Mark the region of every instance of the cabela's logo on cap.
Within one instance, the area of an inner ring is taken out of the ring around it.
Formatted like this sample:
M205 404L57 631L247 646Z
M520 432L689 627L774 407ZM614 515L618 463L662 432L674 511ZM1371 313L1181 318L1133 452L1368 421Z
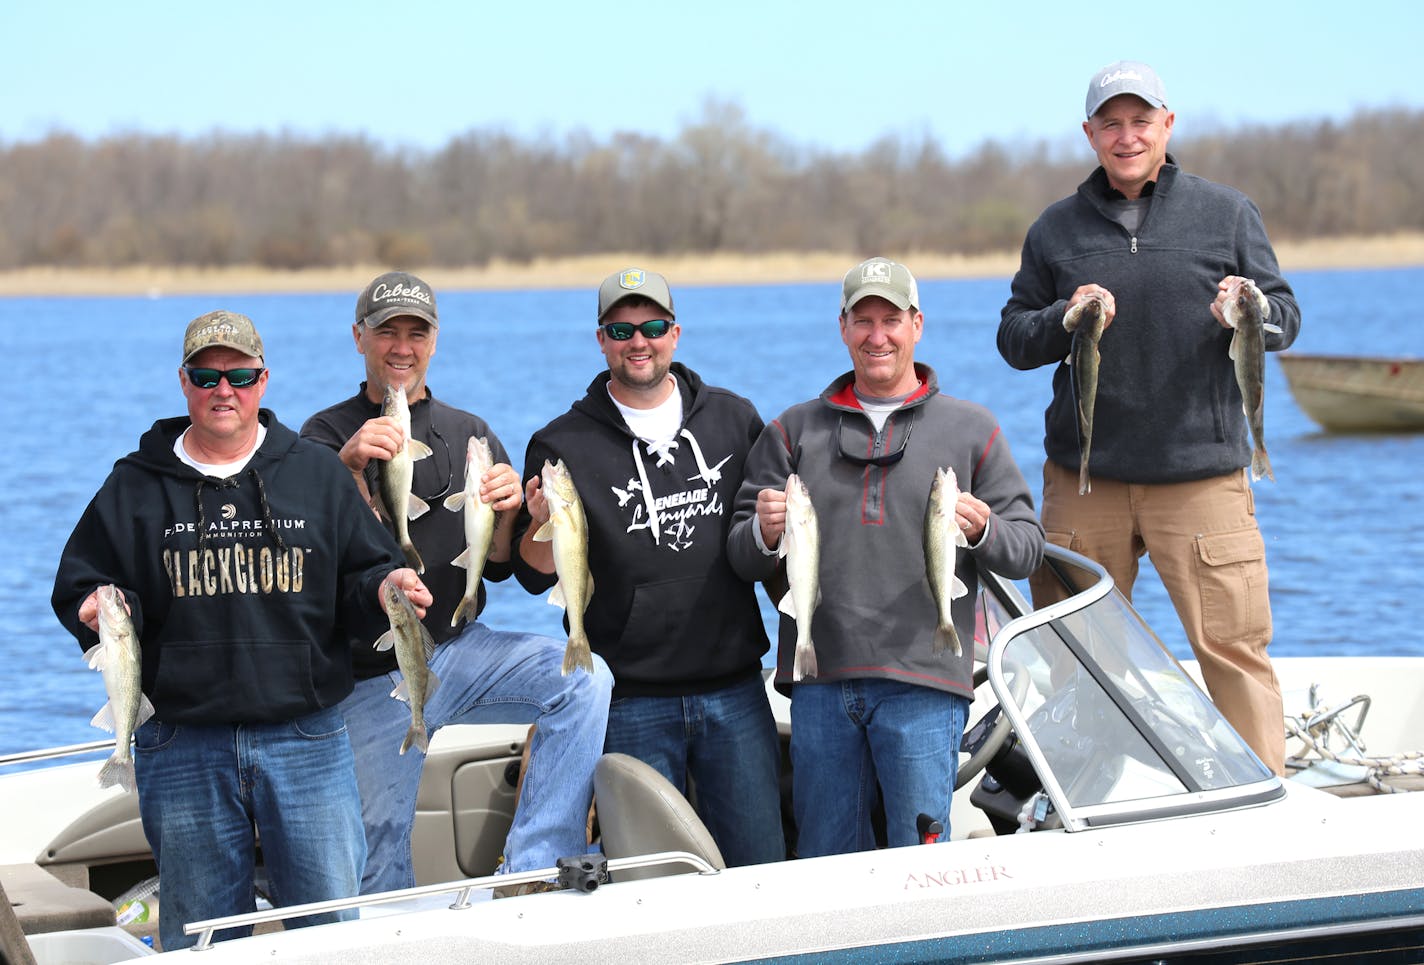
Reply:
M619 284L621 288L631 290L639 288L646 282L646 274L644 270L640 269L630 269L623 272L619 278Z
M891 264L887 262L869 262L862 267L862 284L875 282L888 283L891 279Z
M433 308L433 296L428 290L419 285L383 284L376 285L372 292L371 299L373 303L392 302L408 303L412 301Z
M1099 87L1106 87L1114 83L1125 80L1130 80L1143 81L1143 77L1138 71L1131 69L1121 69L1104 75L1099 83Z

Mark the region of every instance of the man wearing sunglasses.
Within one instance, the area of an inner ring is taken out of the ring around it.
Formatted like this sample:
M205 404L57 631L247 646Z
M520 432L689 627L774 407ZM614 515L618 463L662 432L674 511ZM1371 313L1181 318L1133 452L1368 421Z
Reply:
M551 544L531 537L550 516L539 473L545 461L563 460L578 491L588 523L588 557L594 590L583 620L593 651L606 660L616 678L604 749L647 761L684 793L695 786L695 805L729 866L781 860L785 855L779 799L779 744L761 672L761 657L769 648L752 585L735 576L726 559L725 543L731 507L748 451L763 425L749 401L703 382L697 373L672 360L680 335L667 280L655 272L631 267L608 277L599 288L595 336L608 368L590 383L586 395L530 439L525 462L527 507L520 517L516 575L531 593L547 592L556 580Z
M138 450L118 462L74 530L59 563L52 600L56 614L86 649L98 644L97 587L112 583L122 592L141 646L142 689L156 712L136 728L134 761L142 824L158 865L163 898L160 937L165 951L195 944L183 923L253 911L254 824L275 903L294 904L355 896L366 851L351 746L337 704L352 691L350 639L371 639L386 623L378 588L388 579L420 607L431 598L390 537L365 509L342 464L326 449L301 439L260 405L269 378L260 337L247 317L219 310L199 317L187 329L178 377L189 415L156 422L141 438ZM307 916L291 924L317 924L355 916L346 912ZM218 932L219 939L249 933L251 927Z
M949 837L949 808L966 714L972 698L974 603L980 567L1013 578L1026 577L1040 563L1044 538L1028 488L990 411L942 393L933 370L913 358L924 324L916 281L904 264L874 257L849 270L843 281L839 329L853 366L813 400L790 408L765 428L753 449L737 499L729 549L734 567L748 581L782 576L776 553L786 529L788 476L795 472L805 485L819 522L819 604L811 618L817 672L792 683L798 629L793 617L781 616L776 686L791 695L793 799L801 858L875 848L870 818L878 785L883 797L888 846L919 843L918 816L938 819ZM937 469L952 467L961 490L955 516L970 545L958 554L956 574L969 589L952 607L953 622L965 646L961 655L935 646L938 612L926 574L924 536L926 509Z
M395 420L381 412L387 386L403 385L408 398L412 436L430 448L432 455L414 462L412 489L432 509L409 523L409 534L427 566L423 577L434 598L422 621L440 647L429 665L441 682L425 706L425 722L432 736L443 725L465 723L537 723L513 823L506 838L502 872L553 867L559 857L585 854L593 767L599 755L612 682L606 666L596 660L594 673L561 674L565 642L541 635L494 629L476 619L487 601L483 579L504 580L511 574L511 535L523 492L503 445L483 419L434 397L425 379L437 342L440 321L432 288L414 274L393 270L375 278L358 297L352 334L367 377L354 396L310 417L301 434L337 451L365 497L377 492L377 467L394 456L405 441ZM424 755L412 750L400 755L401 738L410 723L409 707L389 695L401 678L393 650L376 651L370 638L353 641L357 681L354 693L341 704L353 741L369 850L363 894L415 886L411 839ZM482 478L479 496L501 515L477 594L478 610L456 628L451 619L465 592L466 571L453 563L466 547L462 516L438 505L445 495L464 490L467 443L472 437L487 439L495 465ZM543 888L540 883L495 890L497 896Z

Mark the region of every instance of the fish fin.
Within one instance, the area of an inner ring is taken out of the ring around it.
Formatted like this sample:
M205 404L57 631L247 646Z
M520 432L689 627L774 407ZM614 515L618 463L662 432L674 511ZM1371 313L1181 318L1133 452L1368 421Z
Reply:
M149 699L145 694L140 693L140 700L137 714L136 715L134 726L138 727L154 716L157 711Z
M1228 358L1234 361L1237 357L1237 346L1239 338L1239 331L1234 331L1233 335L1230 342L1228 350Z
M400 747L399 755L403 755L413 746L423 753L428 753L429 741L428 734L424 725L412 722Z
M793 681L798 681L807 676L813 677L818 675L818 668L816 656L813 644L808 640L804 645L797 643L793 664Z
M552 589L546 601L551 605L567 609L567 605L561 582L557 582Z
M591 657L591 650L586 634L570 635L562 664L562 675L567 676L576 669L581 669L590 674L594 673L594 667Z
M431 695L435 693L442 680L432 671L427 674L426 697L426 703L428 704Z
M468 569L470 564L470 554L468 545L455 559L451 561L451 565L463 568Z
M444 507L448 510L457 512L462 510L467 496L464 490L459 490L448 495L443 501Z
M413 461L417 461L432 456L433 452L429 445L418 439L412 438L407 440L407 452Z
M415 520L426 514L430 509L429 504L419 497L412 493L409 497L407 505L407 518L410 520Z
M951 624L947 626L940 626L936 630L933 648L933 652L937 654L951 649L956 657L962 656L962 646L956 628Z
M1262 327L1265 332L1272 334L1282 334L1283 330L1281 327L1273 323L1265 322Z
M1267 452L1264 448L1259 448L1253 451L1251 467L1252 480L1260 480L1263 476L1274 483L1275 479Z
M967 548L969 544L965 531L956 525L954 528L954 544L959 547Z
M968 589L964 582L956 575L952 575L950 586L950 599L954 600L968 595Z
M93 717L90 722L92 726L100 728L111 733L115 732L115 722L112 702L106 702Z
M437 645L428 629L421 623L419 625L424 658L427 666L435 653Z
M102 642L95 645L84 652L83 657L90 669L97 670L102 670L104 664L105 652L105 647Z
M531 538L535 541L541 542L552 541L553 537L553 529L552 518L539 527Z
M131 757L119 757L117 749L115 755L109 758L101 768L98 774L98 780L99 786L105 788L117 785L122 787L127 792L132 793L135 789L135 777L134 764Z
M389 525L393 522L393 514L389 511L377 488L371 495L371 504L380 519L385 523Z
M403 702L409 702L409 688L406 680L402 678L391 692L389 696Z
M784 614L794 619L796 615L793 595L789 589L783 596L777 608L779 612Z
M403 552L410 567L416 570L418 574L424 574L425 570L422 558L412 542L408 542L402 545Z
M389 650L394 646L394 632L391 630L387 630L379 636L373 645L374 649L382 651Z
M477 604L477 596L467 596L462 597L452 616L450 625L452 628L456 627L467 612L473 621Z

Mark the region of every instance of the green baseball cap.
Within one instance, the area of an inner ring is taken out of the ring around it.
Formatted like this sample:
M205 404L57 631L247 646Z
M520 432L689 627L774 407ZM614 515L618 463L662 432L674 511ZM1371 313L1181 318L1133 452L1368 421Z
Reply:
M901 310L919 310L919 295L916 281L908 268L899 263L884 257L874 257L863 262L851 269L844 277L841 310L842 315L867 296L879 296L889 301Z
M619 302L628 297L639 296L647 298L666 311L670 320L675 320L675 315L672 296L667 281L661 274L639 268L628 268L608 276L600 286L598 297L598 321L601 325L604 318Z

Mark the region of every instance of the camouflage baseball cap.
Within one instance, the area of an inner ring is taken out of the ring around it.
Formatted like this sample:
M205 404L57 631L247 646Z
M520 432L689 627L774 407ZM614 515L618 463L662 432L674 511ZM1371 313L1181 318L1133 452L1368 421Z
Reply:
M183 347L182 364L187 365L195 355L209 347L228 347L260 360L264 357L262 340L251 320L245 315L218 309L191 320L186 330Z
M413 274L401 271L385 272L373 280L359 296L356 308L356 322L374 328L393 318L401 316L413 316L424 320L437 330L439 324L434 293L430 286Z
M878 296L889 301L901 310L918 310L920 301L916 282L908 267L884 257L876 257L866 260L853 268L844 276L841 309L842 315L865 297Z
M675 314L672 296L667 281L661 274L639 268L628 268L608 276L601 284L598 296L598 322L602 324L604 317L623 299L635 296L648 298L668 313L669 318L675 320Z

